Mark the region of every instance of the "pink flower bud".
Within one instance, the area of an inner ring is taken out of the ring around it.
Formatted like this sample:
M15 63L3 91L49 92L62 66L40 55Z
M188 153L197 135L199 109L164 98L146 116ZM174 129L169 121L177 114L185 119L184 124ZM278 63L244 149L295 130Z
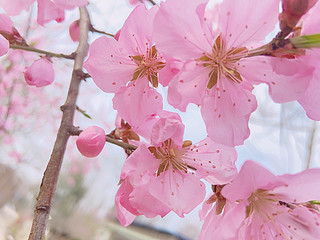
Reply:
M37 60L29 67L26 67L24 73L25 79L28 85L39 87L42 87L51 84L54 80L54 70L52 64L52 62L47 58L41 58Z
M69 34L71 38L73 41L74 42L75 42L79 41L80 31L79 24L79 20L74 21L70 26L69 29Z
M102 128L95 126L91 126L82 131L78 138L77 137L76 144L78 149L81 154L86 157L95 157L99 155L103 148L105 144L105 132Z

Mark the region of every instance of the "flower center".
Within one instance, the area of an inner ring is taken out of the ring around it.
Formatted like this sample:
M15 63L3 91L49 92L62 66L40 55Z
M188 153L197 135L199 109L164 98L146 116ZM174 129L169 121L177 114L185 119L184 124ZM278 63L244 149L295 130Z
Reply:
M264 212L264 209L271 203L278 201L273 198L276 197L272 194L270 194L267 190L261 189L256 190L258 191L253 192L249 198L248 199L249 204L246 208L246 217L248 217L255 211L260 212Z
M152 47L147 49L146 54L133 56L130 56L131 60L136 63L138 67L135 71L131 80L132 81L142 78L146 76L153 87L158 87L158 73L161 69L165 67L165 63L162 57L158 57L158 54L155 46L153 45Z
M169 169L170 167L175 170L181 170L187 173L188 172L187 170L189 166L187 164L183 159L184 155L188 152L193 142L189 141L184 141L182 148L178 148L172 141L171 139L168 139L163 142L161 146L157 147L152 146L148 148L151 153L158 159L161 161L159 167L157 171L157 176L158 176L163 172Z
M207 88L210 89L217 84L218 80L223 75L232 81L236 83L241 83L242 79L240 74L236 68L236 63L242 58L247 56L248 50L246 47L226 49L226 44L222 39L220 34L215 41L213 48L211 53L206 53L200 58L196 60L200 61L204 67L210 68L209 79L207 84Z

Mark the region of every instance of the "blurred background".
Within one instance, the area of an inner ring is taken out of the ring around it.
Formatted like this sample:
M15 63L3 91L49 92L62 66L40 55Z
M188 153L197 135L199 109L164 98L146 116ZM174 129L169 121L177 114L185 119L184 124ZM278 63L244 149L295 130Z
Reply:
M52 85L39 89L26 85L22 72L25 66L30 66L33 61L38 58L38 54L11 50L8 55L1 57L0 74L0 240L26 240L30 230L35 202L44 169L49 159L61 117L60 106L64 103L68 84L71 78L72 61L54 58L53 62L56 73L55 81ZM199 207L182 219L172 213L163 218L148 219L144 217L137 217L133 225L124 229L117 221L114 208L114 197L117 191L121 168L126 156L123 149L107 143L102 153L96 158L85 158L77 150L75 144L76 137L70 137L51 212L46 239L69 240L92 240L186 239L197 239L201 226L198 216ZM319 146L319 124L307 118L303 109L295 102L280 105L273 103L268 95L268 88L262 84L254 89L259 105L258 109L252 116L250 122L251 134L243 146L237 147L238 153L237 167L241 166L245 160L250 159L259 162L275 174L295 173L311 167L320 167ZM65 22L58 24L54 22L46 24L45 28L36 23L36 4L32 4L31 11L12 18L17 29L27 40L38 48L54 52L68 54L74 51L77 45L71 39L68 32L69 25L79 17L77 10L67 12ZM91 120L77 111L74 124L82 129L94 125L104 128L107 133L111 132L115 127L116 112L112 109L112 94L107 94L98 89L90 78L81 84L81 90L77 105L89 115ZM114 34L118 31L133 8L127 0L91 0L88 8L93 26L97 29ZM186 127L185 138L195 143L206 137L206 132L198 107L190 104L186 112L180 114ZM102 35L90 33L90 42ZM165 110L176 111L166 103L165 103ZM166 89L159 87L159 91L166 97Z

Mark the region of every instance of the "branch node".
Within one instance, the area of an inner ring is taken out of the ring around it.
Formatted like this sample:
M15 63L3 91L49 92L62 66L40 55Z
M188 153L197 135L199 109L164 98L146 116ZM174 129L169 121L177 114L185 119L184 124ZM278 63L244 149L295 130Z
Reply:
M48 212L49 212L50 208L50 206L48 205L39 205L41 206L37 206L36 209L37 211Z

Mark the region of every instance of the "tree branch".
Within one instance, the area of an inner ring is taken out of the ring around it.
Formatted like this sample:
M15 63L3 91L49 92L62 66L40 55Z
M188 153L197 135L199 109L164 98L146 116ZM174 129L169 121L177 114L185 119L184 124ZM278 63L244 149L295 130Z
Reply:
M53 197L56 187L62 163L68 139L70 135L68 130L73 126L73 122L76 106L76 102L82 77L82 68L88 47L88 34L90 21L88 12L85 7L80 7L80 37L75 59L72 75L67 97L65 104L61 108L63 112L60 126L50 159L44 174L40 188L40 190L34 212L34 217L29 237L29 240L43 240L48 219L50 212Z
M69 59L75 59L75 53L70 54L68 55L64 54L60 54L47 51L38 49L33 47L28 46L24 46L20 45L10 44L10 48L13 49L28 51L33 52L44 54L50 57L64 58Z

